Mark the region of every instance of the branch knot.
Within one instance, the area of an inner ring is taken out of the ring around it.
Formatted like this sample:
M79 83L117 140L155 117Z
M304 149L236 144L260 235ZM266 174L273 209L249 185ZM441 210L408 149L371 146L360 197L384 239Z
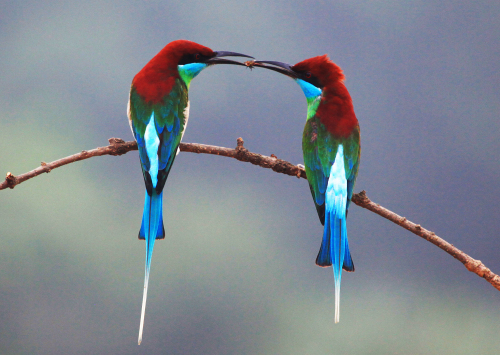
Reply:
M358 193L354 193L352 196L351 201L358 205L362 207L364 207L372 201L367 197L366 192L367 191L363 190L362 191Z
M486 272L485 268L483 264L480 260L476 260L472 258L463 265L470 271L474 273L475 273L481 277L483 277L485 272Z
M127 142L120 138L116 138L112 137L114 138L109 138L108 141L110 144L109 149L110 147L110 154L114 156L117 156L122 155L128 152L129 150L127 147Z
M41 164L41 165L44 169L45 172L48 173L52 170L48 165L47 163L42 161Z
M248 151L244 146L244 140L240 137L238 138L237 139L237 146L235 150L242 152L246 152Z
M18 184L16 176L15 176L10 172L9 171L6 175L5 182L6 180L7 186L11 189L12 189Z
M116 138L112 137L114 138L109 138L108 141L110 144L111 145L116 145L125 143L126 142L122 139L120 138Z

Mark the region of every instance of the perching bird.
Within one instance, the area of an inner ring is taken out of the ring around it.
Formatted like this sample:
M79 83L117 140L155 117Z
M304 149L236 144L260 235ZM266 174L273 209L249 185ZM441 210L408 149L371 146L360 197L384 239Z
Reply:
M138 343L141 344L152 253L155 239L163 239L165 235L162 214L162 191L175 158L188 121L189 109L188 90L192 79L198 75L206 67L217 64L230 64L245 65L239 62L220 58L227 56L253 57L238 53L222 51L215 52L209 48L187 40L177 40L168 44L154 57L147 64L133 79L130 92L128 107L128 117L131 128L138 145L140 159L146 190L144 207L141 227L139 233L139 239L145 239L146 247L145 278Z
M305 168L311 192L320 220L324 227L322 244L315 263L323 268L333 265L335 284L335 323L339 322L339 310L341 275L342 270L355 271L349 248L346 227L346 219L360 160L360 129L353 107L351 97L343 82L344 78L342 70L325 55L307 59L292 66L281 62L265 61L247 62L250 67L255 66L273 70L293 78L301 87L306 97L308 106L306 123L303 134L302 145Z

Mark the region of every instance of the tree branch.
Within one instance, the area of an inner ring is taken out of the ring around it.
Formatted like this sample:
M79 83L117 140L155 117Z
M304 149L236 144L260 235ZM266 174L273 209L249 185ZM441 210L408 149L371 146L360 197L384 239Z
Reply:
M474 259L451 244L436 235L435 233L423 228L420 224L416 224L397 214L371 201L366 195L365 191L361 191L361 192L352 196L352 202L359 206L367 209L381 216L419 236L440 248L464 264L465 267L470 271L485 279L494 287L500 291L500 276L494 273L479 260Z
M410 231L440 248L464 264L468 270L487 280L494 287L500 291L500 276L494 273L480 261L474 259L457 248L439 237L435 233L428 230L371 201L366 195L365 190L352 196L352 202L359 206L369 210ZM266 168L270 168L275 172L306 179L305 169L273 156L265 156L250 152L243 146L244 140L238 137L236 149L193 143L180 143L180 151L194 153L219 155L234 158L240 161L247 162ZM13 188L20 183L44 173L49 173L51 170L67 164L97 156L108 155L123 155L130 151L138 149L135 141L126 142L118 138L109 138L110 145L82 152L48 163L42 162L40 167L26 173L16 176L8 172L4 182L0 183L0 189Z

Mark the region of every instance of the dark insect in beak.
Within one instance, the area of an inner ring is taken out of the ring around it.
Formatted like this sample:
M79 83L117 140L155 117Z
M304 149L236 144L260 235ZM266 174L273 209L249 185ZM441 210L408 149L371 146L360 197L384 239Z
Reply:
M274 61L248 61L252 63L246 65L253 68L254 67L259 67L275 71L282 74L286 75L292 78L292 79L296 79L298 78L298 74L294 71L293 70L290 65L285 63ZM247 63L249 62L245 62L245 64Z

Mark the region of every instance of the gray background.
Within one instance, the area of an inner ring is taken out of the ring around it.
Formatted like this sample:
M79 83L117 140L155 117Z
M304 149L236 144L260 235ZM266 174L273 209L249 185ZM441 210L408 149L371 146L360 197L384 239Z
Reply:
M144 244L136 239L141 220L144 189L136 151L121 157L98 157L61 168L0 193L0 354L473 354L497 354L499 347L499 292L436 247L368 211L352 206L347 225L356 273L343 275L340 324L334 325L333 272L313 265L323 233L306 182L224 157L180 153L167 183L164 214L168 238L155 245L143 344L137 345L144 267ZM152 1L77 2L31 1L0 3L0 172L20 174L48 161L106 144L109 137L132 139L125 113L130 83L134 75L168 42L184 37L215 49L243 52L264 60L278 60L291 63L327 53L345 72L362 133L362 160L355 192L365 188L370 198L434 232L500 273L499 173L500 5L499 1L468 2L440 1L251 1L185 1L180 2ZM268 71L221 66L206 70L191 83L191 117L184 141L235 147L237 137L242 136L248 149L267 155L274 154L295 164L302 162L301 139L307 103L299 87L288 78Z

